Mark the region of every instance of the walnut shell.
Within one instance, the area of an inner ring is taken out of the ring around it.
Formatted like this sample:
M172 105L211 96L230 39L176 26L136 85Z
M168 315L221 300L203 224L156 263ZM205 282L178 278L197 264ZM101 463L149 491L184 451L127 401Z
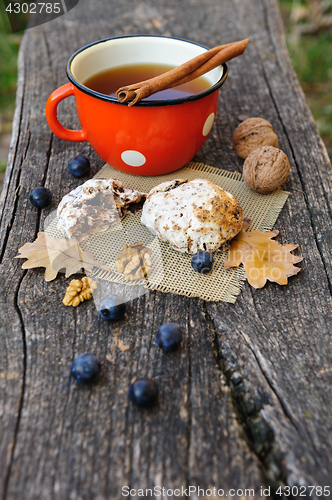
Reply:
M267 121L261 118L250 118L243 121L236 129L233 135L233 150L234 148L240 157L245 159L251 152L263 146L269 146L278 147L278 138L271 124Z
M243 177L248 187L262 194L266 194L270 193L286 182L290 172L290 165L287 157L284 152L277 148L270 146L264 146L252 152L246 159L243 166Z

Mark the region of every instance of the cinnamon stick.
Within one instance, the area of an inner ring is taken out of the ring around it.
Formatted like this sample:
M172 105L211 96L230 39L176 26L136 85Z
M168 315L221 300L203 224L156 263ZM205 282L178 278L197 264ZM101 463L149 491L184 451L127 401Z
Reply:
M175 68L156 77L131 85L119 88L116 93L118 101L122 103L130 101L128 106L132 106L141 100L155 93L187 82L199 77L220 65L242 54L247 46L249 39L223 45L213 48Z

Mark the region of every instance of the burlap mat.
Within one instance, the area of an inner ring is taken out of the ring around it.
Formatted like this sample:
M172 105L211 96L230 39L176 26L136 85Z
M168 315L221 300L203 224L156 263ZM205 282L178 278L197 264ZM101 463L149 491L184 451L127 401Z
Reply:
M100 279L130 287L140 285L145 288L174 293L190 297L197 297L209 301L222 301L234 303L246 278L245 272L242 266L234 270L225 270L223 266L228 252L214 252L214 265L212 271L205 275L201 275L191 268L191 255L180 253L170 248L168 244L151 234L146 227L140 223L141 212L134 215L128 215L114 227L107 231L93 235L81 243L82 248L91 252L96 259L104 262L111 272L96 269L88 276L94 276ZM249 229L271 230L278 216L288 197L289 193L280 189L269 195L261 195L250 190L243 181L241 174L222 170L199 163L190 163L180 170L169 174L153 177L136 176L120 172L107 165L102 168L95 177L114 178L121 180L126 188L130 188L145 192L149 192L151 188L167 180L171 180L175 178L187 178L191 180L198 178L205 178L214 182L237 197L243 210L245 217L251 218L251 224ZM126 281L122 274L118 273L114 266L117 254L125 244L129 245L139 241L152 248L152 269L147 278L130 282ZM45 232L59 238L64 236L56 229L57 219L54 219L48 227Z

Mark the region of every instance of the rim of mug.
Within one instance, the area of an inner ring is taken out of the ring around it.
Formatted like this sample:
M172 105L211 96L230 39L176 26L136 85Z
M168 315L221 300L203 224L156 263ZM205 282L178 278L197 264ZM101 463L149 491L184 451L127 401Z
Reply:
M132 34L134 35L127 35L105 38L86 45L77 50L68 60L66 72L68 78L74 86L83 92L91 96L107 102L111 102L120 105L127 106L128 102L122 103L119 102L116 97L106 95L93 90L80 83L73 75L71 71L71 66L75 57L85 50L95 45L109 41L124 38L137 38L146 37L176 40L189 43L203 48L207 50L209 49L201 44L189 40L176 37L157 35L142 34L142 35ZM135 104L135 107L144 107L172 105L198 100L216 91L223 85L227 78L228 74L228 69L226 63L221 64L223 71L221 76L217 82L207 89L199 93L180 98L157 100L159 99L145 101L141 101Z

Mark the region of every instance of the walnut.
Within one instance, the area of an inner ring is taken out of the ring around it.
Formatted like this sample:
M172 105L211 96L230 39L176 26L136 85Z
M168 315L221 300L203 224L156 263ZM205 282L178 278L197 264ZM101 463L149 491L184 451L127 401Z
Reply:
M90 300L92 297L93 290L97 288L97 284L91 278L83 277L82 280L72 280L70 284L67 288L63 301L63 305L70 306L76 307L85 300Z
M129 246L127 245L118 253L117 258L115 263L115 267L118 272L124 274L125 279L132 281L138 279L144 278L151 270L151 261L150 256L153 249L143 246L142 242L138 242Z
M286 182L290 172L290 165L287 156L279 149L269 146L265 146L252 152L246 159L243 166L243 177L248 187L262 194L266 194L270 193Z
M251 152L263 146L269 146L278 147L278 138L271 124L267 121L261 118L248 118L241 123L236 129L233 135L233 150L234 148L240 157L245 159Z

